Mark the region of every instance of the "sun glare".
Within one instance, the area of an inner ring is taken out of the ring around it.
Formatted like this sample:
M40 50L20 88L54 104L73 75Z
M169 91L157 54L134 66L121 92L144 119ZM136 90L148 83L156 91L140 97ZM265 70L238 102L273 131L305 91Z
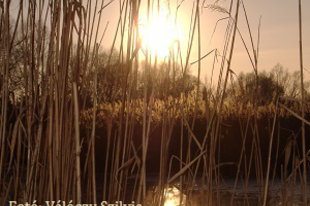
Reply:
M161 13L154 17L150 18L149 23L141 23L139 28L140 36L142 39L142 47L145 51L147 49L153 54L157 54L159 58L164 58L170 55L171 51L176 51L178 47L179 38L178 37L178 31L176 27L172 18L165 14Z

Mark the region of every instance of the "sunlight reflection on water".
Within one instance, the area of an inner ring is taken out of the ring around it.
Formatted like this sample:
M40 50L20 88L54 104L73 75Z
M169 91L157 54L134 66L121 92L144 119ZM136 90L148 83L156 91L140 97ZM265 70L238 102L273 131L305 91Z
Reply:
M218 200L214 194L208 197L214 196L212 202L208 199L207 195L200 192L201 187L193 190L193 194L189 200L188 205L194 206L207 205L218 206L216 205L227 206L231 206L231 190L220 190L223 192ZM164 190L164 206L184 206L187 200L187 196L182 193L182 204L180 204L181 193L179 189L178 190L178 185L174 185ZM258 198L255 194L248 194L249 196L245 199L240 192L236 192L234 200L232 205L235 206L254 205L252 206L258 205L262 205ZM288 204L294 206L299 206L303 205L302 198L298 194L293 203L287 200L283 202L283 198L277 197L273 202L268 204L272 206L280 206ZM156 206L153 204L149 204L147 205ZM229 187L225 189L230 189Z
M173 186L174 187L171 187L167 189L165 189L165 201L164 206L176 206L180 205L180 203L181 193L177 188ZM186 196L184 194L182 197L182 202L181 206L182 204L183 206L186 200Z
M221 183L216 187L215 186L210 188L206 186L202 186L200 180L197 180L191 189L188 189L187 184L182 189L187 191L181 192L181 186L179 182L175 182L174 184L167 187L159 192L157 184L153 180L153 185L148 188L146 204L148 206L186 206L184 205L193 206L259 206L263 205L263 190L262 186L258 186L256 179L250 179L248 182L248 186L245 188L243 183L241 182L235 185L235 179L227 179ZM284 186L281 182L275 181L272 187L269 188L267 199L267 205L272 206L282 206L286 205L297 206L303 206L304 197L303 192L303 186L300 180L296 182L293 188L290 183ZM308 202L310 202L310 190L308 190ZM182 204L179 203L182 196ZM233 202L231 199L234 193ZM310 178L308 184L310 188Z

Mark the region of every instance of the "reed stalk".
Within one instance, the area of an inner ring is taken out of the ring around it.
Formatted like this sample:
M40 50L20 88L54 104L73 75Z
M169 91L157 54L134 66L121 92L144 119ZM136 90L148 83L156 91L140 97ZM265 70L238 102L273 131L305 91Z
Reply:
M304 71L303 62L303 51L302 26L302 1L300 0L298 1L299 21L299 50L300 64L300 68L301 94L301 99L302 103L301 105L302 119L305 119L305 108L304 103L305 99L304 82L304 78L303 69ZM303 120L301 125L302 129L302 147L303 165L303 175L304 201L304 205L307 205L308 200L307 185L307 166L306 162L307 158L306 153L306 148L305 129L305 123Z

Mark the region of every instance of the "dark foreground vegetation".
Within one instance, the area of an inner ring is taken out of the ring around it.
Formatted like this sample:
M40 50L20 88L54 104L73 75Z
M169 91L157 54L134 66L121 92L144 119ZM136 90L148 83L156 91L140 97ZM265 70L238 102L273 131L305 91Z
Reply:
M282 194L284 203L291 204L295 201L294 188L301 184L304 205L308 202L307 175L309 170L310 140L305 138L309 132L309 83L303 81L302 57L300 71L290 73L279 64L267 72L258 72L258 48L255 48L249 26L250 46L245 44L254 72L236 75L231 67L237 30L238 18L247 18L244 5L240 0L232 1L229 12L215 4L207 7L212 10L222 12L229 17L225 39L225 47L219 56L222 60L218 83L200 82L201 59L200 48L198 58L198 77L191 75L189 57L180 60L179 51L172 51L165 62L160 62L146 50L143 54L148 58L140 59L141 41L138 36L139 1L122 1L120 5L121 14L117 34L121 45L114 44L110 51L103 51L99 45L105 33L99 30L102 10L108 8L102 1L87 1L83 4L79 1L21 1L15 21L10 18L10 1L1 1L0 28L0 75L1 108L0 139L0 204L5 206L10 199L21 203L37 201L41 205L47 200L100 203L103 199L113 203L118 200L155 205L164 205L166 195L164 191L169 185L178 184L178 189L186 195L186 204L190 204L192 191L197 179L201 180L206 205L221 205L220 185L226 179L235 178L234 190L230 193L233 205L236 185L242 181L246 195L249 180L254 178L259 189L257 195L258 205L272 204L276 195ZM199 11L203 6L198 0L193 9L194 22L189 36L194 36L200 29ZM156 187L147 203L148 180L154 177ZM281 186L278 191L271 190L276 180ZM239 16L239 10L244 10L244 16ZM218 50L214 50L214 55L218 55Z

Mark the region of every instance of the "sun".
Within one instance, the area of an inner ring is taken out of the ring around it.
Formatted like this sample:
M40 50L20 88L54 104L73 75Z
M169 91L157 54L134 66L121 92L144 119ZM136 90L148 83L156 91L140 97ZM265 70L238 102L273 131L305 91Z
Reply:
M142 39L142 47L144 50L149 49L147 50L153 54L157 54L159 58L165 58L171 55L171 53L177 51L179 44L179 33L174 21L173 18L163 12L161 12L158 14L150 17L149 21L150 22L146 23L145 17L139 27L140 38Z

